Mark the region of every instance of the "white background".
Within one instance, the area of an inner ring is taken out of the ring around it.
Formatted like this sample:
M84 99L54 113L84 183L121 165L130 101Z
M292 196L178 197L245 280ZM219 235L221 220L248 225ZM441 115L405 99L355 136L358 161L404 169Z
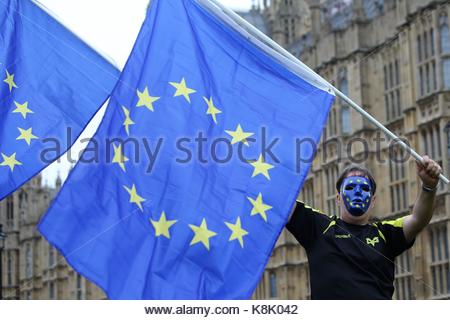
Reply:
M51 320L106 319L110 320L139 319L164 320L197 320L201 319L210 320L311 320L333 319L360 320L400 319L415 320L448 318L448 301L315 301L284 300L276 301L272 300L268 301L259 300L247 301L188 301L184 300L172 301L29 301L5 300L0 303L0 310L2 319L29 319L33 318ZM193 307L208 307L212 309L219 306L224 307L240 307L240 315L210 315L206 317L202 315L149 315L145 313L144 307L171 307L175 308L183 305ZM287 306L298 305L298 314L251 314L254 305Z

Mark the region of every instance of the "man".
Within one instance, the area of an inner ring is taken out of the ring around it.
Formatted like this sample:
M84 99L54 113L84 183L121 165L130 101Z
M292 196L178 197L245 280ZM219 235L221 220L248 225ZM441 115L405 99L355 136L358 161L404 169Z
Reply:
M421 189L411 214L395 220L368 223L375 203L376 184L372 175L367 169L359 166L350 166L343 171L336 184L338 194L336 199L341 211L341 218L326 215L298 201L286 227L306 250L309 262L312 299L391 299L394 291L394 258L413 246L415 238L427 225L431 219L439 177L442 169L436 162L425 156L422 163L417 165L417 171L422 183Z

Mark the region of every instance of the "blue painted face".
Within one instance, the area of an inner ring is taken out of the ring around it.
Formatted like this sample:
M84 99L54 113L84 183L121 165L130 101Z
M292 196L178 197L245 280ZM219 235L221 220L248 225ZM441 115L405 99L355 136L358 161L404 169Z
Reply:
M364 177L356 176L351 176L346 178L345 178L341 186L341 191L342 199L349 213L355 216L361 216L366 213L370 206L372 198L372 187L369 179Z

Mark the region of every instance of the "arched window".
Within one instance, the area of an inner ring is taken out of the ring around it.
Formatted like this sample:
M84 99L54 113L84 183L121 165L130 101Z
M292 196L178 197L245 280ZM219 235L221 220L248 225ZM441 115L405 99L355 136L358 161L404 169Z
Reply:
M336 113L336 111L335 107L333 107L329 114L328 119L328 128L327 132L329 135L329 137L332 137L336 135L337 134L337 130L336 128L337 122L336 117L337 119ZM325 136L327 136L326 134Z
M346 95L350 94L349 93L349 89L347 75L347 69L345 68L341 68L338 73L339 81L339 87L340 91Z
M431 57L432 56L436 55L435 54L435 45L434 30L432 27L429 32L430 42Z
M277 290L277 281L275 272L271 272L269 277L270 283L270 298L274 298L278 297Z
M446 132L447 142L447 156L450 156L450 122L448 122L444 129L445 134Z
M79 300L83 300L85 297L85 295L83 281L82 277L78 274L76 274L76 299Z
M8 251L7 256L7 284L8 286L12 286L13 284L13 265L12 256L10 251Z
M55 267L55 249L49 243L48 248L48 267L51 268Z
M55 300L55 284L53 281L49 283L49 299L53 300L54 298Z
M442 231L442 240L441 240L444 244L444 251L445 255L444 257L447 261L450 257L449 258L450 253L449 251L448 236L447 229L445 226ZM447 280L450 282L450 279ZM450 283L449 284L450 286Z
M437 253L437 257L440 262L443 258L442 253L442 243L441 238L442 238L441 234L441 230L439 229L438 228L436 233Z
M421 36L420 33L417 37L417 52L418 62L421 62L423 58L422 55L422 43Z
M333 135L337 135L337 116L336 109L333 109L332 113L333 115L333 129L332 129L333 131Z
M25 191L21 191L19 194L19 203L20 223L24 223L25 221L25 217L28 207L28 196L26 192Z
M26 278L28 279L33 277L33 254L31 246L28 242L26 245L25 258L25 270Z
M343 106L341 110L342 124L342 133L345 134L350 134L351 132L351 111L349 107L347 106Z
M384 9L384 0L363 0L363 4L364 12L367 18L369 19L373 19L377 17L383 13Z
M448 23L448 18L446 14L442 14L439 18L440 41L441 53L446 54L450 54L450 35Z
M27 209L28 205L28 197L27 193L26 193L22 191L19 195L19 208L22 209Z
M450 58L444 58L443 61L443 76L444 88L445 90L449 90L450 88Z
M343 134L347 134L351 133L351 114L350 109L345 101L341 100L340 103L342 107L341 108L341 124L342 132ZM338 75L339 83L339 88L342 93L348 96L349 94L349 86L347 73L347 69L342 67L339 71Z
M8 226L13 226L14 216L14 205L13 196L11 196L7 198L6 203L7 210L6 215L6 222Z
M423 36L423 47L424 59L427 59L429 56L429 49L428 36L428 32L426 31L424 31Z

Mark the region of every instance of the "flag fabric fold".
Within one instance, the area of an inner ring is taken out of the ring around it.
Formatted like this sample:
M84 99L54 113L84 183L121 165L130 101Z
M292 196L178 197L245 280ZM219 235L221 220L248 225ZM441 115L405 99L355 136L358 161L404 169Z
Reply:
M75 141L94 114L106 101L116 83L120 72L106 60L34 3L28 0L0 0L0 182L0 200L18 188L65 152Z
M245 299L251 296L260 278L310 167L310 161L298 162L314 153L313 145L318 143L334 96L306 81L286 68L196 1L192 0L152 0L147 16L119 82L112 94L105 116L86 153L97 150L100 160L95 164L79 163L72 171L57 198L40 222L39 230L65 257L76 270L101 287L110 299Z

